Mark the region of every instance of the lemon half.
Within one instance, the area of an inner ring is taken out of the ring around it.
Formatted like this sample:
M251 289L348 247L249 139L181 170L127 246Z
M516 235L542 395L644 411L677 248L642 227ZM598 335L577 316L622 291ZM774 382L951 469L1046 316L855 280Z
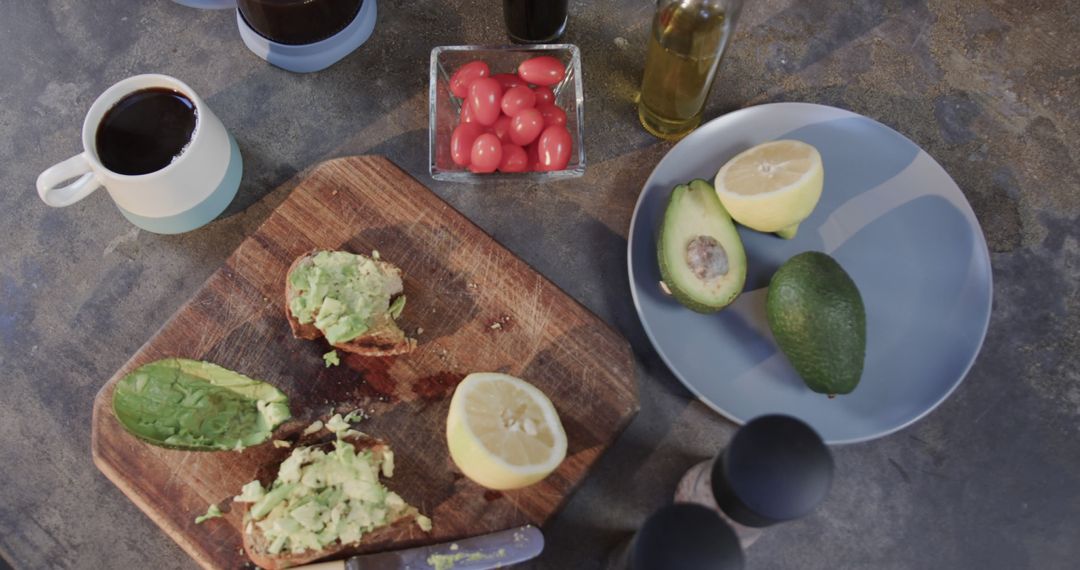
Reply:
M524 380L500 373L474 373L466 377L457 387L451 401L447 422L447 441L451 457L459 469L470 479L487 488L501 490L521 488L540 481L556 469L566 456L567 438L554 406L544 393Z
M820 154L812 145L797 140L780 140L754 146L730 159L717 173L714 186L723 206L736 221L752 229L763 232L776 232L782 237L789 239L795 235L799 223L809 216L818 202L823 188L824 170Z

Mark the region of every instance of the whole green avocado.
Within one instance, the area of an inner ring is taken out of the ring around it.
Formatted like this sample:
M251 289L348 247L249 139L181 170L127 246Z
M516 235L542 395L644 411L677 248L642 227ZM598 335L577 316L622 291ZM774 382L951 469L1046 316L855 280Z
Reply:
M838 262L825 253L811 251L798 254L784 263L771 278L767 295L766 312L769 326L779 346L810 389L831 396L849 393L855 389L862 375L865 358L866 336L866 316L862 297L854 282Z

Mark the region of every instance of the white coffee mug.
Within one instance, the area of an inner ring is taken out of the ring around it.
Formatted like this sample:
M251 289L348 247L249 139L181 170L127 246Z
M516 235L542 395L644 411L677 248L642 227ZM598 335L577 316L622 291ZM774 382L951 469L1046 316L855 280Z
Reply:
M110 87L95 100L84 121L82 131L83 152L45 170L37 179L37 190L42 200L52 207L64 207L83 199L99 187L104 187L125 217L136 226L155 233L170 234L186 232L206 224L223 212L236 194L242 175L242 158L236 142L202 99L187 85L173 77L157 74L147 74L127 78ZM102 164L95 145L97 129L105 114L125 96L148 88L166 88L180 93L193 102L196 110L196 124L189 143L170 164L154 172L138 175L125 175L111 171Z

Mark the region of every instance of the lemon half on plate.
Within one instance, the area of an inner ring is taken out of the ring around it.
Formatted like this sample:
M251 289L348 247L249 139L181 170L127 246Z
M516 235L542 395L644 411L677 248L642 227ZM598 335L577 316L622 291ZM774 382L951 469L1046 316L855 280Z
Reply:
M717 173L714 186L723 206L736 221L752 229L763 232L775 232L787 239L794 237L799 223L808 217L818 202L823 188L824 170L820 154L813 146L797 140L779 140L754 146L730 159Z
M474 482L491 489L505 490L525 487L541 480L557 468L566 456L567 438L554 406L544 393L524 380L500 373L474 373L466 377L457 387L451 401L447 422L447 441L451 457L459 469Z

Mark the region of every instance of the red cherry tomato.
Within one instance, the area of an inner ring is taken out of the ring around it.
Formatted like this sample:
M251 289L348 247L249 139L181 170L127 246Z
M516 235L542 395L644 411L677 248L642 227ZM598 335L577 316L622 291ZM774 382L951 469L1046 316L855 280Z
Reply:
M554 104L555 97L553 91L548 87L540 86L533 89L536 100L536 106Z
M500 107L502 94L502 88L496 80L489 78L481 78L473 81L469 88L468 104L472 107L472 113L478 123L488 126L493 125L502 112Z
M476 120L471 106L467 100L462 102L459 118L460 118L459 123L472 123L476 122Z
M566 112L559 107L554 105L540 105L535 108L543 115L545 126L558 125L566 126L567 118Z
M539 167L538 146L537 142L534 142L525 148L528 160L527 165L527 171L537 171Z
M511 128L512 118L505 115L499 117L489 131L496 135L497 138L504 143L509 142L509 135Z
M474 80L490 76L490 69L487 63L483 61L473 61L460 67L452 74L449 83L450 92L455 96L463 99L468 96L468 88Z
M495 171L502 160L502 144L494 134L485 133L478 136L475 140L472 147L470 157L470 170L479 173L489 173Z
M521 63L518 68L518 75L525 81L529 83L541 86L549 86L557 84L565 77L565 66L557 59L550 56L541 56L529 59Z
M536 102L536 97L532 90L526 86L519 86L508 89L504 94L501 101L501 110L506 115L512 117L525 109L534 107Z
M482 61L473 61L462 66L455 71L449 81L450 89L454 96L464 99L468 94L468 89L472 82L476 79L487 77L491 74L488 64Z
M520 146L527 145L535 140L540 134L544 127L543 117L540 112L535 109L525 109L513 118L511 122L510 137L511 142Z
M450 146L451 156L454 163L461 166L466 166L470 163L472 148L476 138L485 133L485 129L481 125L474 123L462 123L456 127L452 133L450 141Z
M572 141L569 132L563 125L553 125L545 128L538 140L537 144L539 159L538 171L555 171L565 169L570 159ZM475 163L475 150L473 155Z
M502 159L497 169L502 172L524 172L528 165L528 157L526 151L520 146L509 143L504 143L502 147Z
M490 77L499 82L503 89L506 90L519 86L523 86L527 84L520 78L514 74L502 73L504 74L495 74Z

